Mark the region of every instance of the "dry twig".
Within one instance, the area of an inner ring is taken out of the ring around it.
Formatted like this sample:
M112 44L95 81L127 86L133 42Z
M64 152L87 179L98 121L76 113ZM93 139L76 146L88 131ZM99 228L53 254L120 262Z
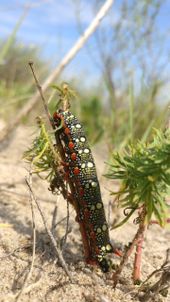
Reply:
M41 216L45 229L48 235L55 250L60 263L70 280L72 282L73 282L72 277L68 270L67 266L60 250L58 247L57 243L52 233L49 229L47 225L47 223L44 215L37 199L35 196L34 191L33 193L32 187L28 179L26 179L26 182L28 187L33 200L34 200L35 203Z
M108 11L111 7L114 1L115 0L106 0L106 1L100 9L96 16L88 27L84 32L81 37L77 40L75 44L68 52L64 57L59 64L47 78L43 84L42 87L42 91L45 92L49 86L55 79L59 77L59 76L63 70L75 56L78 52L84 45L88 39L95 31L99 25L102 19L104 18ZM1 142L6 139L11 132L17 127L23 117L27 115L32 109L36 104L39 97L39 92L36 92L33 96L21 109L16 116L0 134L0 142Z
M58 208L56 204L55 206L52 217L51 227L51 231L53 235L54 235L56 223L57 217Z
M69 216L70 218L69 211L69 203L67 199L67 211L66 226L66 230L64 235L61 241L62 244L61 245L62 250L64 250L65 247L68 234L72 231L71 230L69 227Z
M160 277L159 277L158 281L148 288L147 289L145 293L141 298L140 296L140 301L155 301L156 296L160 293L163 295L167 293L167 291L170 286L170 249L168 249L166 253L166 258L164 262L159 269L157 269L151 273L143 283L140 288L139 291L144 291L142 290L146 289L146 284L153 276L161 273Z
M16 299L15 301L17 302L24 291L26 284L30 278L31 276L34 264L35 256L36 239L36 234L35 219L34 210L33 201L33 197L30 191L30 201L32 217L32 222L33 238L33 242L32 259L30 269L25 279L21 289L19 293L16 297ZM29 182L31 187L32 183L32 176L30 171L29 175L29 179L26 179L26 183Z

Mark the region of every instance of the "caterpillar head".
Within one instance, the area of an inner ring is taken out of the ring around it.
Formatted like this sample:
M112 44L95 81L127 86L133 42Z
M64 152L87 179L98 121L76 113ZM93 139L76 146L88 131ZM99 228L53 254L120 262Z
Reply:
M61 118L62 120L60 113L56 112L54 112L53 117L53 119L55 126L59 127L61 123Z

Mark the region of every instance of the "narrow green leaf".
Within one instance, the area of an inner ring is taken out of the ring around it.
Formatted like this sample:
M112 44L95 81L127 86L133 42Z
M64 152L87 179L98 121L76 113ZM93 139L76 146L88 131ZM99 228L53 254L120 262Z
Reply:
M133 208L130 212L121 222L116 225L111 227L111 230L115 229L121 226L129 220L129 219L135 211L137 208Z

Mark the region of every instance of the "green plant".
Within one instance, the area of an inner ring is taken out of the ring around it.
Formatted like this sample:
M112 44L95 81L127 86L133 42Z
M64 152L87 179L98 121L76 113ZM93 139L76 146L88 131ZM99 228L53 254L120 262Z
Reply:
M130 145L123 154L119 153L113 154L113 161L110 165L110 171L106 176L111 179L119 179L121 182L120 190L117 192L112 194L116 195L117 201L119 206L124 209L124 212L126 216L122 221L113 227L114 228L118 227L124 224L132 215L136 210L138 213L138 217L136 221L139 225L137 233L128 248L122 260L122 262L116 274L116 279L121 271L124 264L136 244L137 251L134 266L134 281L137 282L140 278L140 263L142 248L142 243L147 226L151 223L153 218L155 219L160 226L164 226L168 219L168 204L166 200L166 197L170 183L170 129L167 129L165 132L155 129L155 134L152 143L142 143L140 142L135 145Z
M41 118L37 118L39 129L39 134L34 140L31 147L24 153L24 157L27 161L31 163L33 168L33 172L37 174L41 177L42 177L41 173L46 172L44 178L51 182L57 172L59 165L60 158L56 148L54 148L54 144L53 140L52 135L50 135L48 130L47 130L45 125Z
M100 140L103 135L104 130L103 125L102 108L101 99L96 96L92 97L89 97L88 100L86 100L82 99L80 110L81 119L84 125L87 130L87 134L92 144L94 144Z

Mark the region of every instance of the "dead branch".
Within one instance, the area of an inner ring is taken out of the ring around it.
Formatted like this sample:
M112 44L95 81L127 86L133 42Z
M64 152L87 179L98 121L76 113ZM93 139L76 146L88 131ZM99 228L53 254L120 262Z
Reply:
M50 122L51 125L52 123L52 119L50 114L48 108L46 101L43 94L42 87L40 85L35 73L33 66L34 63L33 62L29 62L29 65L33 75L36 85L40 95L43 102L44 109L46 113L47 117L48 115L48 119Z
M54 236L56 222L57 218L58 210L57 204L56 204L52 215L51 230L51 231Z
M28 273L26 277L25 278L24 282L20 291L16 297L15 301L17 302L21 296L24 291L25 288L27 283L31 276L34 264L35 259L35 255L36 239L36 233L35 218L33 202L33 196L30 190L30 197L29 199L31 208L32 220L33 239L33 243L32 258L31 265ZM29 174L29 179L26 180L27 183L27 180L30 184L31 187L32 183L32 177L31 170Z
M53 227L54 230L59 224L60 224L64 221L68 219L68 217L66 216L64 217L57 222ZM72 214L74 210L73 208L70 214Z
M69 203L67 199L67 213L66 224L66 228L65 233L61 241L62 245L61 243L62 252L63 251L65 247L68 234L71 232L71 228L69 228L69 216L70 218L69 211Z
M75 56L78 52L84 45L88 39L95 31L99 25L102 19L103 19L114 2L114 0L107 0L104 4L100 9L96 16L88 27L76 42L75 44L68 52L64 57L59 64L47 78L44 82L42 86L42 91L45 92L49 86L55 79L59 77L59 76L63 70ZM33 96L21 109L11 123L0 132L0 142L4 141L18 125L23 117L27 115L32 109L36 104L38 99L39 99L39 92L36 92Z
M68 270L67 266L60 250L57 245L57 243L52 233L49 229L47 225L46 219L45 218L44 213L43 213L38 201L32 189L32 187L28 179L26 179L26 182L33 200L34 200L35 203L41 216L46 231L56 252L58 258L61 265L69 278L71 282L73 282L72 277Z
M151 273L143 283L139 289L139 292L146 290L145 291L145 293L141 298L140 296L140 301L155 301L156 295L157 297L159 293L163 295L167 293L168 289L170 286L170 249L167 249L166 254L166 258L164 262L159 269L157 269ZM145 290L146 286L146 284L153 276L157 275L160 274L158 281L151 286L150 286Z

